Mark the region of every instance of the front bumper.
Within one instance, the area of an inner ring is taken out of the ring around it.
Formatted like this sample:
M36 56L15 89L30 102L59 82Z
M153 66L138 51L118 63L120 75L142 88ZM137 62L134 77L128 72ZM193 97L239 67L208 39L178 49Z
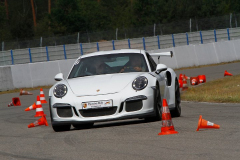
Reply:
M142 118L154 115L154 90L149 88L148 92L135 92L136 94L134 96L127 94L122 95L119 93L103 95L92 96L76 97L69 101L59 103L57 98L53 97L49 97L49 104L52 123L54 125L69 124L90 123L116 120L134 118ZM82 102L95 101L106 100L110 100L110 98L113 102L113 107L96 109L82 109Z

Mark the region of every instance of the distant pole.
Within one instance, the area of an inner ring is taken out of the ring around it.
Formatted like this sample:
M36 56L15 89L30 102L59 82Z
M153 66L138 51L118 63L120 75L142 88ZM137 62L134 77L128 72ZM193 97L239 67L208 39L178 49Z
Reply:
M113 50L115 50L114 40L112 40Z
M175 47L175 45L174 34L172 34L173 47Z
M49 61L49 57L48 48L46 45L46 49L47 61Z
M14 65L14 61L13 52L11 48L11 52L10 50L11 54L12 65Z
M130 39L128 39L128 46L130 50L131 48Z
M36 27L36 18L34 6L33 0L31 0L31 4L32 8L33 19L34 27Z
M63 46L64 52L64 56L66 60L67 58L65 46L64 44Z
M4 40L2 43L2 51L4 51Z
M143 36L142 40L143 38L143 45L145 51L146 49L145 42L145 38Z
M217 42L217 38L216 31L215 29L214 32L215 42Z
M230 40L230 35L229 28L227 28L228 40Z
M230 13L230 28L232 28L232 13Z
M80 35L78 31L77 43L79 43L79 39Z
M42 37L40 37L40 47L42 47Z
M97 41L97 51L99 51L99 45Z
M190 19L190 34L191 32L191 17Z
M158 49L160 49L160 40L159 35L157 36L158 42Z
M202 32L200 30L200 34L201 44L203 44Z
M29 47L29 58L31 64L32 62L31 49Z
M81 55L83 55L83 52L82 43L80 43Z
M188 34L186 31L186 35L187 45L189 45L189 41Z

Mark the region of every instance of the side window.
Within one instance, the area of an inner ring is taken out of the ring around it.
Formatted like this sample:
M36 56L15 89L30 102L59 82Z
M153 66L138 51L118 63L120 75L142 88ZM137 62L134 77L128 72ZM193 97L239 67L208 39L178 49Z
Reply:
M156 69L157 64L155 62L152 58L148 53L146 53L150 66L152 71L155 71Z

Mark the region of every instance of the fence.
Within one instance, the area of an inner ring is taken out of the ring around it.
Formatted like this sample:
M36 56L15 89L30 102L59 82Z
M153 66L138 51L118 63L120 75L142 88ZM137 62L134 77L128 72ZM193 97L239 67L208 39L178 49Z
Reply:
M53 37L40 37L37 39L18 39L18 38L14 41L1 41L0 46L1 51L16 49L30 48L50 46L57 46L66 44L85 43L98 42L102 40L108 41L115 40L119 40L136 38L143 37L150 37L160 35L162 36L165 35L183 33L190 33L194 32L211 30L218 29L233 28L237 28L240 20L240 14L230 14L228 15L208 18L204 18L200 19L194 18L187 20L180 20L169 23L156 23L152 25L136 27L134 28L116 28L115 30L111 30L98 32L90 32L86 31L86 33L75 33L71 35L62 36L56 35L51 36Z
M240 39L240 27L237 28L202 31L196 32L175 34L163 35L159 35L150 37L136 38L119 40L105 41L98 42L94 43L82 43L70 44L66 45L50 46L31 48L19 49L4 51L1 52L0 61L0 66L9 65L38 62L59 60L64 59L74 59L80 56L80 55L87 54L91 52L107 50L111 50L127 48L141 49L150 50L167 48L180 46L192 44L204 44L214 42L231 40L236 39Z

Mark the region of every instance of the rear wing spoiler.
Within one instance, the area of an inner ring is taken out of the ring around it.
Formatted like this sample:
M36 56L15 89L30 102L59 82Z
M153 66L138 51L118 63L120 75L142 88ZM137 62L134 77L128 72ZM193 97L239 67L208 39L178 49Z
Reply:
M156 57L165 56L173 57L173 52L171 51L167 52L155 53L149 53L152 57Z

